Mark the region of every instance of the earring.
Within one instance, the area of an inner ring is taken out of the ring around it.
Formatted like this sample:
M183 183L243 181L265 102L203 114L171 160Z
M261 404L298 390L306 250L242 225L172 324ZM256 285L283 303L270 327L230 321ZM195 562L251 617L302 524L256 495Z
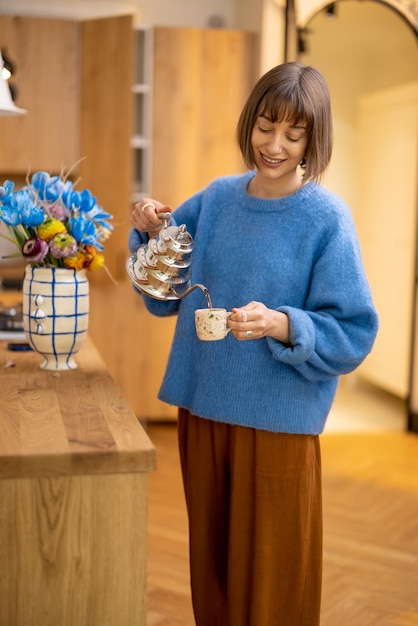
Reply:
M306 166L306 161L305 157L304 157L299 164L300 167L305 168Z

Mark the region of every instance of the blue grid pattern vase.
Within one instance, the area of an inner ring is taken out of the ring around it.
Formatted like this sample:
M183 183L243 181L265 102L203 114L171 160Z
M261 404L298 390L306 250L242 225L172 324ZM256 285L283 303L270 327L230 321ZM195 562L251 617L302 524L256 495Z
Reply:
M89 313L89 284L86 274L86 269L77 271L72 269L36 267L30 265L26 267L23 285L23 320L24 328L28 341L33 349L45 358L40 367L47 370L70 370L78 367L72 355L78 352L87 336Z

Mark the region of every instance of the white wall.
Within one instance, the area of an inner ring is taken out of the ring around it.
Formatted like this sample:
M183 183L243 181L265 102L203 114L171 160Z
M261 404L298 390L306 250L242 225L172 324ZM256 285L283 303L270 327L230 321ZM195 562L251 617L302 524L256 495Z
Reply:
M135 15L137 22L150 25L196 27L208 27L212 17L218 18L223 26L229 28L255 31L259 29L260 19L260 3L252 0L57 0L0 0L0 14L6 14L56 17L66 19L88 19L129 13Z
M317 66L324 74L330 87L335 131L334 155L324 184L345 199L351 208L358 230L365 266L380 319L380 329L373 351L355 374L404 399L408 393L415 257L417 178L417 104L397 100L409 84L418 80L418 51L416 37L403 18L383 4L369 1L345 0L336 4L336 16L330 19L321 11L307 23L308 32L306 37L307 51L302 57L302 61Z
M12 0L0 0L0 14L52 17L67 19L86 19L138 12L139 4L139 0L58 0Z
M418 81L397 87L378 91L360 97L358 103L358 155L357 164L360 193L358 199L357 225L367 274L370 282L376 307L379 312L380 328L373 351L359 369L359 375L402 398L407 398L409 387L410 348L412 339L413 288L415 281L416 216L418 156Z
M327 19L323 12L318 13L307 25L308 33L306 38L307 52L300 57L303 62L314 65L324 73L330 89L333 109L335 136L334 153L326 179L326 185L345 199L356 215L359 202L356 168L358 160L357 149L357 100L363 94L404 84L418 79L418 50L415 36L402 18L385 5L365 0L361 3L354 0L345 0L336 4L337 14L334 19Z

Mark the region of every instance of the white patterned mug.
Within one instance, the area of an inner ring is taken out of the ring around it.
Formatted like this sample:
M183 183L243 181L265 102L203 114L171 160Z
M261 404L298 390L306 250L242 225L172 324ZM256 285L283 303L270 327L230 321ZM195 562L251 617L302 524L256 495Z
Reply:
M198 338L203 341L214 341L224 339L230 331L227 325L227 320L232 313L222 308L207 308L205 309L199 309L195 310L195 325Z

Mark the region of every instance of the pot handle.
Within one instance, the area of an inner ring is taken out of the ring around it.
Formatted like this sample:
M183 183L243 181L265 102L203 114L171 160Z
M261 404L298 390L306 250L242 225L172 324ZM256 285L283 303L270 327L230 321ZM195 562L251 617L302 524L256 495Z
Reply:
M163 229L168 228L169 224L170 224L171 214L170 212L166 212L164 213L159 213L158 216L164 223L163 224Z

